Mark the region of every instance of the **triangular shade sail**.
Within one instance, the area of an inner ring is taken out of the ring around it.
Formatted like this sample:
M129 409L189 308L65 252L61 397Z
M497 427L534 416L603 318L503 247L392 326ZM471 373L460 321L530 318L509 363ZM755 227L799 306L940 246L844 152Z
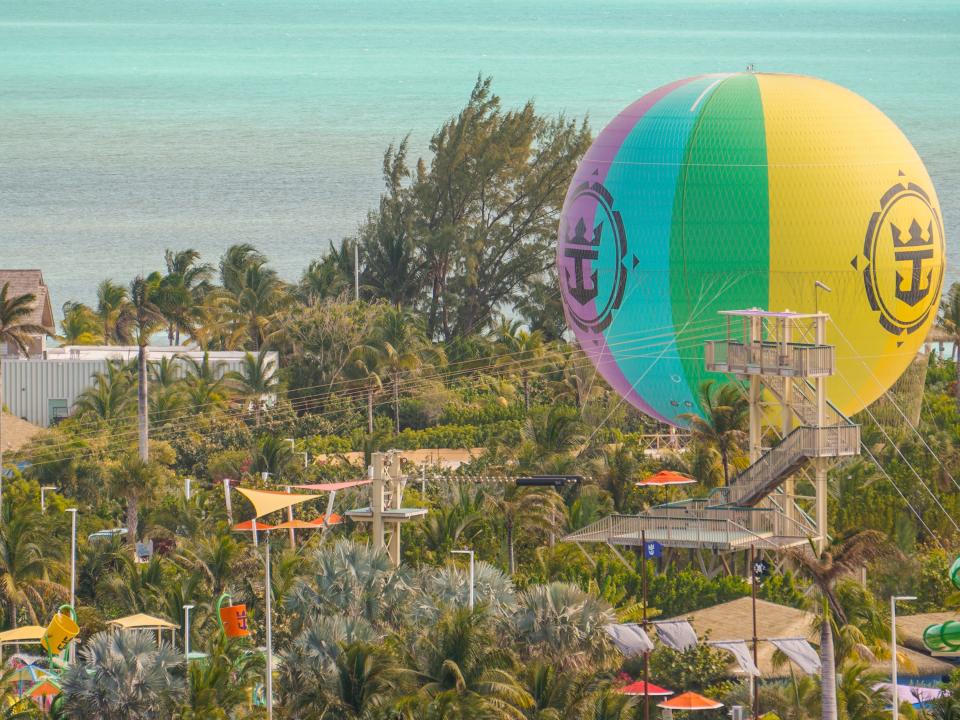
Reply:
M651 697L665 697L673 694L673 691L663 688L651 683L646 686L643 680L639 680L619 689L620 693L628 695L635 695L642 696L647 695Z
M674 486L694 484L698 481L690 477L673 471L663 470L636 483L637 486L646 487Z
M328 518L324 514L309 522L310 522L315 526L323 526L326 518L326 525L335 525L343 522L343 517L336 513L331 513Z
M723 703L716 701L693 692L686 692L670 700L657 704L658 707L666 709L692 711L717 709L723 707Z
M291 486L299 489L326 492L336 491L369 484L373 481L367 479L357 480L330 483L307 484Z
M312 494L296 494L274 491L268 491L244 488L237 488L238 492L248 498L253 505L258 518L275 511L284 509L316 498L320 495Z

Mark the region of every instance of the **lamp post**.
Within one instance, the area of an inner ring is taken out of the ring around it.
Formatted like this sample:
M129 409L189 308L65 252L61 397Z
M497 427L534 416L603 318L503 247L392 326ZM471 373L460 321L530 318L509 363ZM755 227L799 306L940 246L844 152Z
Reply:
M68 508L66 511L71 514L71 555L70 588L70 604L75 610L76 606L76 543L77 521L77 508ZM69 662L73 662L74 649L74 641L71 641L69 649Z
M54 486L41 486L40 490L41 508L42 513L45 513L45 495L46 491L52 491L58 488Z
M266 693L267 715L268 720L272 720L273 716L272 676L273 662L272 633L272 595L270 577L271 579L271 555L269 531L267 531L265 546L265 593L266 615L266 643L267 647L266 660Z
M469 582L470 586L469 601L469 609L472 611L475 605L475 552L472 550L451 550L452 554L468 554L470 559L469 570Z
M190 637L190 611L195 606L191 604L187 604L183 605L184 615L184 654L188 669L189 671Z
M186 501L191 501L191 485L192 479L189 477L184 477L184 491Z
M899 716L898 670L897 651L896 616L896 603L899 601L912 601L918 599L913 596L897 596L895 595L890 597L891 621L891 674L892 716L893 720L898 720Z

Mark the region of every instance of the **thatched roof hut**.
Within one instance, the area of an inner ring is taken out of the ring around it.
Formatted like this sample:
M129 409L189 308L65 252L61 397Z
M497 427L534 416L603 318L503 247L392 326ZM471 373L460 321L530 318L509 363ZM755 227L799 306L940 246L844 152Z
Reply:
M745 597L690 613L674 619L688 619L700 638L716 641L725 640L746 640L749 646L752 639L752 617L751 598ZM762 600L757 600L757 618L758 636L762 639L799 637L806 638L816 645L818 641L814 614L802 610ZM901 676L905 678L916 677L937 677L949 674L954 668L951 664L922 652L922 642L918 651L900 646L900 655L902 659ZM789 676L789 667L774 668L773 661L774 648L769 642L760 642L758 649L758 667L765 678ZM876 664L880 668L888 668L887 662L881 662ZM898 617L898 630L906 618Z

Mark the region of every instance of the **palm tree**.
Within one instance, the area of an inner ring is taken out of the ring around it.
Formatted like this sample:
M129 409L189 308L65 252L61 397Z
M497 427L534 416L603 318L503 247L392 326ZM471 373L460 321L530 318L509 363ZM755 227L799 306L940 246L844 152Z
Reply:
M0 291L0 513L2 513L3 441L2 423L3 409L3 354L28 354L30 335L46 335L46 329L29 321L29 317L33 314L36 296L30 293L15 296L11 295L9 282L4 284Z
M444 707L444 713L438 717L488 717L525 719L525 711L533 706L533 699L513 673L516 666L515 658L501 640L495 620L481 608L474 611L460 608L443 615L430 632L419 636L411 653L419 675L426 681L420 691L429 707Z
M244 319L253 350L259 350L263 344L271 318L282 304L284 297L282 291L284 286L275 271L257 263L247 268L241 279L240 290L232 297L232 305L237 314Z
M441 351L432 348L420 325L408 312L392 307L383 314L373 342L381 357L381 364L392 385L395 428L395 432L400 433L399 398L401 377L406 373L415 373L425 364L431 360L439 364L445 360Z
M953 283L941 302L940 326L952 336L952 353L956 366L956 378L954 392L958 403L960 403L960 283Z
M80 302L68 301L62 306L63 318L61 322L61 333L58 340L67 345L92 345L103 341L99 320L95 312L88 306Z
M113 342L118 342L124 339L126 335L121 323L121 319L128 297L126 288L106 278L97 287L97 305L95 313L101 323L103 340L108 346Z
M92 385L80 394L74 404L74 413L80 418L93 418L104 422L125 420L132 401L133 384L130 369L119 361L109 361L107 367L107 373L95 373Z
M126 499L126 516L127 540L132 546L136 542L138 527L138 516L140 501L150 497L163 482L167 471L158 461L142 460L141 455L130 452L111 467L110 478L115 495ZM161 448L165 445L160 443Z
M187 692L182 706L174 716L184 720L206 720L210 718L236 717L238 711L246 705L249 699L249 687L263 674L264 656L260 653L251 653L241 640L227 638L223 633L214 633L204 647L206 657L200 662L190 662L187 674Z
M383 357L376 346L367 344L362 344L352 348L344 373L351 383L354 383L364 390L366 397L367 423L368 434L372 435L374 430L374 402L376 394L382 389Z
M202 302L203 297L210 288L210 280L213 270L209 264L197 264L201 253L192 249L175 252L167 248L165 252L165 261L167 273L160 282L158 294L158 304L162 309L168 324L168 340L171 345L179 345L181 332L191 332L194 325L195 307Z
M822 720L838 720L837 696L836 658L833 627L834 623L842 626L847 624L846 614L836 594L836 587L838 579L857 570L869 561L879 558L890 549L884 534L868 529L853 536L837 547L825 549L819 556L798 550L792 551L790 555L806 573L821 595L823 602L823 618L820 624L820 642L821 674L823 689Z
M183 659L166 643L157 646L151 634L141 631L109 632L95 634L84 646L80 653L81 661L70 666L62 677L65 717L80 720L95 718L102 720L144 720L173 716L173 707L180 702L184 694L183 682L176 676L175 669Z
M276 393L279 383L279 378L275 361L270 358L267 352L262 350L256 355L246 352L239 371L233 371L227 374L228 382L239 392L240 396L253 404L255 416L255 424L259 427L261 420L261 415L266 406L267 400Z
M602 455L595 461L600 486L609 493L613 501L615 511L620 514L636 510L631 500L636 493L635 484L640 467L637 458L630 448L625 445L620 445L612 449L603 451Z
M267 258L252 245L247 243L241 243L229 247L222 257L219 266L221 284L226 291L236 296L240 293L243 287L243 278L248 268L255 266L259 267L266 264Z
M531 390L530 385L531 379L537 371L537 365L546 357L547 347L542 331L536 330L532 332L522 328L520 321L512 321L502 318L495 331L497 345L499 349L500 364L515 371L520 377L524 395L525 410L529 411Z
M616 621L616 616L609 604L571 584L555 582L546 585L535 585L520 595L520 609L513 620L523 640L522 645L532 655L539 655L567 669L599 668L612 658L612 647L604 629L606 625Z
M506 487L501 495L491 494L486 497L496 519L503 524L507 557L508 573L512 576L515 571L515 544L517 533L530 529L548 532L554 528L557 517L565 518L565 506L562 498L554 491L535 488L520 488L511 485Z
M741 444L746 436L745 428L749 414L749 407L739 388L733 384L717 386L715 380L706 380L700 386L700 403L704 413L704 417L691 413L684 413L681 417L690 423L691 434L693 439L716 449L720 455L725 486L730 482L729 465L734 456L740 452Z
M5 617L10 625L17 627L20 610L24 610L31 623L36 624L39 618L39 610L44 607L44 598L52 599L53 595L63 599L65 593L61 587L46 581L44 561L40 545L36 541L40 532L38 517L24 508L10 513L9 508L4 513L4 522L0 529L0 595L5 605Z
M202 413L224 406L227 402L227 391L229 387L229 380L226 374L222 373L223 363L211 363L209 352L205 351L202 358L198 361L191 357L186 358L188 366L188 374L185 380L185 392L189 403L195 412Z
M152 273L149 277L138 276L130 283L129 300L122 319L122 325L132 329L138 346L138 409L138 447L142 462L149 461L148 358L148 348L151 336L164 325L164 315L156 303L160 277L158 273Z

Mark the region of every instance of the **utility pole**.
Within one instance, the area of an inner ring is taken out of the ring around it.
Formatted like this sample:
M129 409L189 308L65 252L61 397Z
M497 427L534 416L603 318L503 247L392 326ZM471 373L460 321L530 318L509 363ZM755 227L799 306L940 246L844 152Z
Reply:
M758 660L758 642L757 619L757 575L755 561L755 546L751 544L750 553L751 590L752 610L752 627L753 635L752 639L753 659L754 665L757 666ZM753 716L759 719L759 686L758 679L751 675L753 690Z
M225 505L227 514L228 522L232 527L233 521L231 497L230 478L223 478L222 482L223 484L225 496Z
M355 291L355 302L359 302L359 243L356 239L354 242L354 269Z
M642 627L645 635L648 628L648 616L647 612L648 598L647 561L647 552L645 530L641 530L642 563L641 571L642 581ZM643 654L644 694L644 720L649 720L650 716L649 675L649 652L645 650Z

